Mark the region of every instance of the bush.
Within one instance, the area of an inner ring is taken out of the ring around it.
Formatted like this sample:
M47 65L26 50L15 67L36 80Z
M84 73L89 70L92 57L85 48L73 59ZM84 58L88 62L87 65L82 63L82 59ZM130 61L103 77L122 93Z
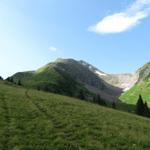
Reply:
M112 102L112 108L116 109L116 103L114 102Z

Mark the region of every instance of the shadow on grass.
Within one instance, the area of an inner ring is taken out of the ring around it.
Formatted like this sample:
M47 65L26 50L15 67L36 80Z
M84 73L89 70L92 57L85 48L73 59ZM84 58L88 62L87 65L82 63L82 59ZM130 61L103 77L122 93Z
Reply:
M116 106L116 109L119 110L127 112L134 113L135 115L135 111L136 107L134 104L130 104L124 103L120 101L119 100Z

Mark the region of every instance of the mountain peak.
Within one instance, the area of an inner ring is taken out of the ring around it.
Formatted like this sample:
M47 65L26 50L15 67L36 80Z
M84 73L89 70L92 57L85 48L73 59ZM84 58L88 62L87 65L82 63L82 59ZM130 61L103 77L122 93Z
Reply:
M57 63L58 62L75 62L77 61L71 58L58 58L54 61Z
M140 69L139 68L137 72L139 75L139 81L143 81L145 79L150 76L150 62L147 63L142 67Z
M79 63L83 65L89 69L89 70L93 72L99 76L107 76L107 74L98 69L92 65L82 60L80 60Z

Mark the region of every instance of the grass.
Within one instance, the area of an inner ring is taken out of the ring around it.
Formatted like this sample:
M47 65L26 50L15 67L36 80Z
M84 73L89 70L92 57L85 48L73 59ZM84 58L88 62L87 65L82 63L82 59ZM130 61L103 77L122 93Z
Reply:
M149 62L146 64L138 70L139 74L139 79L138 83L134 85L131 89L124 93L120 96L120 100L125 103L130 104L136 104L138 99L139 95L143 95L142 96L145 102L146 100L148 104L150 107L150 78L148 74L147 74L149 70L150 62Z
M132 88L128 91L121 95L120 100L121 98L122 102L124 102L130 104L135 104L137 101L140 94L141 94L144 100L148 102L149 106L150 104L150 82L149 80L145 80L137 84Z
M124 103L122 101L118 101L118 103L116 105L116 109L118 110L127 112L135 114L136 106L137 105Z
M6 83L0 81L0 150L69 150L136 150L149 150L150 144L150 120L145 118L111 109L103 107L90 103L82 101L72 98L38 91L34 90L29 90Z

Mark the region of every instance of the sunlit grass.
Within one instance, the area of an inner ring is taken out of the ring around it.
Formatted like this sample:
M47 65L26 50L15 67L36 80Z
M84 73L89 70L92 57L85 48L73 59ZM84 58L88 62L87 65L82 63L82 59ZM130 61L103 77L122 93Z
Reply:
M130 104L136 104L137 101L140 94L141 94L144 100L145 101L149 102L147 103L150 104L150 81L148 80L144 80L146 81L143 81L137 84L132 88L130 90L123 94L122 95L120 98L123 102Z
M7 85L0 81L0 150L26 150L30 149L41 150L105 150L109 149L112 150L128 150L140 150L145 149L149 150L150 144L150 120L145 118L111 109L103 107L90 103L82 101L72 98L59 95L51 94L34 90L28 90L20 87Z

